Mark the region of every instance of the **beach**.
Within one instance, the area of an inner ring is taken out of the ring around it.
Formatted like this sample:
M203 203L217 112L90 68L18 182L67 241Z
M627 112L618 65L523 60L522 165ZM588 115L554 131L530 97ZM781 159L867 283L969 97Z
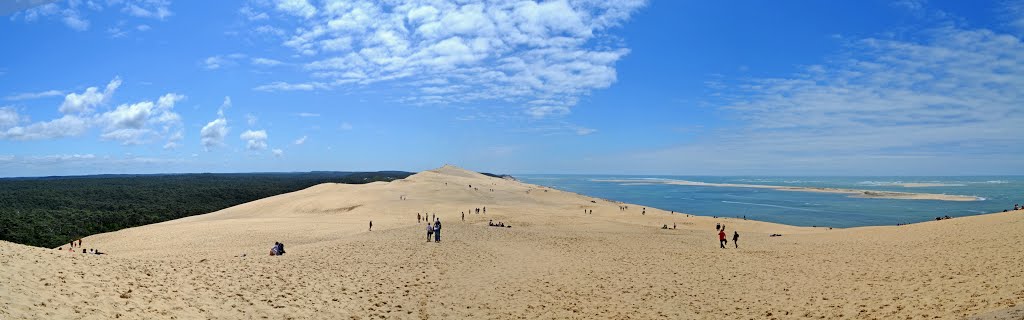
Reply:
M72 252L0 242L0 319L70 318L75 319L143 318L454 319L585 318L610 319L932 319L1018 319L1024 312L1024 210L905 225L838 229L791 226L750 220L687 215L576 194L447 166L395 181L360 185L324 184L207 214L85 237L83 247L101 249L105 256ZM441 243L426 242L424 224L416 221L417 214L436 214L443 223ZM726 249L719 248L715 225L724 225L730 241ZM287 255L268 256L269 248L278 241L286 245ZM740 233L737 249L732 241L733 231ZM488 227L490 220L512 228ZM486 207L486 213L466 212Z

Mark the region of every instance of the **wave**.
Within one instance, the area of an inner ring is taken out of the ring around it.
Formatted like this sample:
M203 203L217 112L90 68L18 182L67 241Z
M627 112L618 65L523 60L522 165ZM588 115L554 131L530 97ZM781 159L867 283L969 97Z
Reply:
M724 200L720 202L726 203L741 204L760 206L780 208L804 211L819 212L827 212L827 211L811 209L791 207L776 205L769 204L753 203L742 202L730 201L726 201Z

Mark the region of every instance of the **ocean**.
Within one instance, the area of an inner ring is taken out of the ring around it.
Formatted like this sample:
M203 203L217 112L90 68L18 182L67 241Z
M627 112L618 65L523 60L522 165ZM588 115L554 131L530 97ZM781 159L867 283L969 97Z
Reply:
M815 177L691 176L569 175L533 174L514 176L522 181L586 195L667 210L698 215L736 217L801 226L824 226L841 228L863 226L892 225L933 220L939 216L959 217L1011 210L1015 203L1024 204L1024 176L932 177ZM820 187L975 196L983 200L966 202L930 200L878 199L852 198L845 194L785 191L755 188L675 185L656 183L658 179L680 180L715 183L810 187ZM608 182L599 180L640 180L631 182Z

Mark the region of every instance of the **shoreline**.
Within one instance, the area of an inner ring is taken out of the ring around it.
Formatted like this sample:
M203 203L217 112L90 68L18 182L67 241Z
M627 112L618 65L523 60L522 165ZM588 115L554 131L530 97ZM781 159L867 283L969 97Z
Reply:
M715 183L681 180L630 179L592 179L589 181L598 182L631 183L661 184L693 186L728 187L768 189L783 191L828 193L842 194L846 194L853 198L885 199L908 200L930 200L966 202L971 201L982 201L985 199L974 196L902 192L842 188L785 186L746 184Z

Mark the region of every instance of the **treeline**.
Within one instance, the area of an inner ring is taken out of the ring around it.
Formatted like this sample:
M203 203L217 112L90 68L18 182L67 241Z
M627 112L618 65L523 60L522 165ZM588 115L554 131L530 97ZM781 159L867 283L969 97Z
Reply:
M55 247L84 236L155 223L211 212L262 198L295 191L322 183L342 183L357 184L406 178L413 173L396 171L375 172L320 172L298 173L125 175L103 175L91 176L0 179L0 240L42 247Z

